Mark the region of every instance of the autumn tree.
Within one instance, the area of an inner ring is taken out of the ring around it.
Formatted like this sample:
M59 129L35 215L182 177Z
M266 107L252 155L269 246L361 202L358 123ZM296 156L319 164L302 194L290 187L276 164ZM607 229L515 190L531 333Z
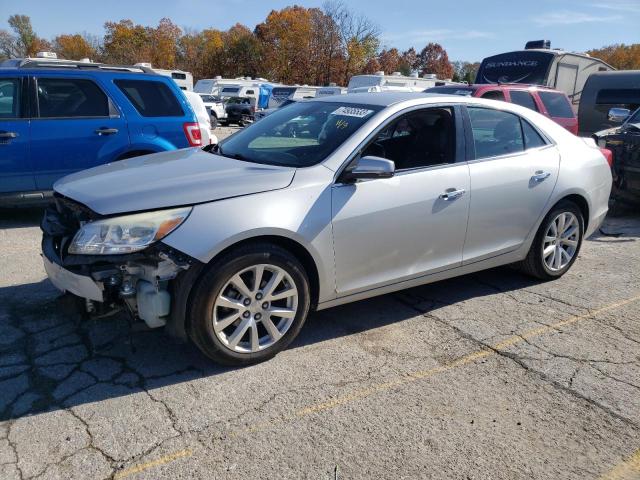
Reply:
M417 67L422 75L427 74L436 74L439 79L448 79L452 78L454 72L445 49L439 43L430 43L423 48L418 57Z
M32 27L30 17L16 14L12 15L8 18L8 23L14 33L13 34L5 30L0 30L0 54L9 58L17 58L30 56L34 56L37 52L51 49L49 42L37 36Z
M98 53L95 47L90 42L90 40L79 34L64 34L56 36L53 42L53 47L58 56L65 59L78 60L84 58L96 59Z
M452 62L453 74L452 78L454 81L461 82L474 83L476 76L478 70L480 66L479 62L472 63L464 61L456 61Z
M257 37L262 43L264 54L263 58L269 77L277 79L285 83L308 83L311 72L311 62L314 30L313 26L311 9L298 6L284 8L279 11L272 10L264 22L258 25L255 30Z
M148 29L141 25L135 25L130 19L124 19L117 22L105 22L104 27L106 32L104 38L104 61L115 64L133 64L137 62L151 62L152 58L152 54L151 41Z
M586 52L593 57L599 58L617 69L628 70L635 70L640 69L640 44L633 44L629 45L621 44L615 44L596 49Z
M402 53L402 61L400 67L400 71L405 75L410 75L413 71L418 69L419 59L416 50L412 47Z
M238 23L223 34L223 39L225 63L225 67L224 74L231 76L245 76L258 77L261 69L261 61L262 47L256 35L244 25Z
M378 61L380 65L380 70L382 70L386 73L391 73L396 71L400 71L400 67L402 66L402 56L396 48L392 48L388 50L385 49L381 51L378 57Z
M148 40L150 44L150 61L154 67L171 69L176 67L177 53L177 47L178 41L182 33L180 28L174 24L167 18L162 18L159 22L158 26L154 28L146 27Z

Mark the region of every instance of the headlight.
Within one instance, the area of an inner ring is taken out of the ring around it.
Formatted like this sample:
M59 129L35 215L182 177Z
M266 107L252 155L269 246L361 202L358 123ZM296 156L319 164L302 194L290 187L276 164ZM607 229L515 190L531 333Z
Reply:
M136 214L95 221L84 224L74 237L68 250L70 254L108 255L113 254L124 254L138 251L165 237L185 221L193 207L173 209Z

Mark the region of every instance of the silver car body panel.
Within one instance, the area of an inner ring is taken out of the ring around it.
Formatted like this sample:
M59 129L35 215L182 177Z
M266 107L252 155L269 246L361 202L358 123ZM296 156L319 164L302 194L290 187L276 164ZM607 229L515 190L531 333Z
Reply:
M282 237L307 249L317 268L319 284L318 309L522 260L525 256L546 213L560 200L570 195L579 195L588 206L587 236L597 229L606 214L612 176L602 153L540 114L513 104L473 98L400 93L373 93L310 100L385 105L321 164L297 170L248 164L239 169L237 162L187 150L179 151L167 162L177 164L180 157L188 171L191 155L199 166L194 175L201 177L194 194L180 178L178 167L155 177L155 189L160 184L168 189L167 200L152 188L136 188L149 169L113 168L113 176L91 180L91 173L84 176L89 183L79 182L83 175L69 177L56 186L56 190L101 212L120 212L197 203L188 219L162 242L205 263L240 241L266 236ZM361 181L354 185L340 185L338 175L364 142L392 117L407 110L444 104L482 106L516 113L530 122L550 141L550 145L520 154L399 172L392 178ZM103 178L128 182L113 195L105 191ZM444 206L440 195L450 189L465 190L461 196ZM531 184L532 178L540 171L550 173L542 182ZM215 162L222 162L228 170L221 181Z
M295 168L261 165L214 155L197 148L162 152L110 163L76 173L63 178L54 185L54 190L87 206L99 214L107 215L195 204L283 188L289 185L295 173Z

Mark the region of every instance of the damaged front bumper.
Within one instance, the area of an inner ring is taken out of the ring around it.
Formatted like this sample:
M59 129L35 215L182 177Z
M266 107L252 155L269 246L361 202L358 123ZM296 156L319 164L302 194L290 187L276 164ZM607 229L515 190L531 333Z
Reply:
M84 299L88 313L96 315L107 315L116 310L127 310L135 319L141 319L151 328L165 326L176 313L181 317L174 320L180 323L179 336L184 336L184 318L186 307L172 304L174 294L181 289L180 280L190 269L201 270L200 262L160 242L142 251L123 255L74 255L68 253L68 247L82 222L101 218L83 206L64 198L56 197L54 205L46 210L41 226L43 232L42 251L44 266L50 280L58 289ZM186 296L183 292L180 297L186 303Z

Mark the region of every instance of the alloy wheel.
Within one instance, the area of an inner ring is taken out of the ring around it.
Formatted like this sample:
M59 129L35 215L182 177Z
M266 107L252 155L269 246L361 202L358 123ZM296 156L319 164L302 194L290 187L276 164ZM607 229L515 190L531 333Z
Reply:
M213 309L213 331L224 346L237 353L254 353L270 347L279 341L291 327L298 309L298 290L292 278L283 268L269 264L257 264L239 271L227 281L216 298Z
M544 263L549 270L556 272L565 268L571 261L575 255L578 247L580 236L580 225L576 216L570 212L563 212L556 216L549 224L543 240L543 245L542 254Z

